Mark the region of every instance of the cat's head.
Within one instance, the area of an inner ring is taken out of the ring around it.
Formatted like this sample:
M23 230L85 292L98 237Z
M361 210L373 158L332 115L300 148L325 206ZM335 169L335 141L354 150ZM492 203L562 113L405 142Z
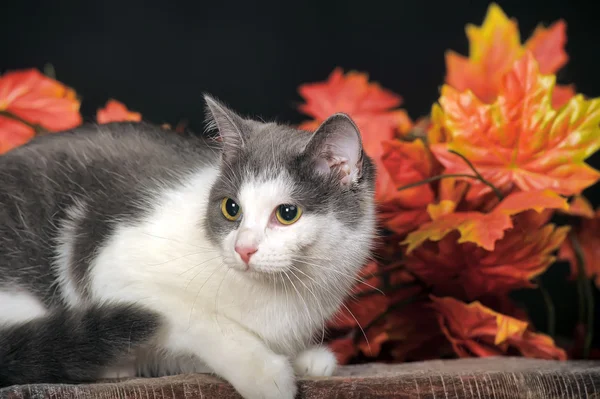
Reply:
M344 114L334 114L313 133L274 123L266 123L243 118L212 98L206 96L209 123L218 130L221 144L221 162L219 176L211 189L206 220L206 227L211 240L221 248L224 264L255 277L294 274L299 278L329 275L338 279L355 271L364 263L369 253L374 233L374 188L375 170L372 162L363 151L360 133L352 120Z

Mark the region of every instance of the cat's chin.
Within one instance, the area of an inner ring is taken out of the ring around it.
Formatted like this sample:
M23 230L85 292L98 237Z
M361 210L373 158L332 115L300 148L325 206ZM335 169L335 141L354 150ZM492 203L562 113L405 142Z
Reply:
M228 266L232 269L238 274L245 277L257 280L265 281L266 280L271 281L280 277L278 276L284 275L287 268L265 268L258 266L244 266L237 265L233 266Z

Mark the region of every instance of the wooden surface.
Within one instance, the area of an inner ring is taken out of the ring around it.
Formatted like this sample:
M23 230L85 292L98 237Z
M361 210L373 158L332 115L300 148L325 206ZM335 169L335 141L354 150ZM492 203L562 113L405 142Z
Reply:
M600 398L600 362L559 362L517 358L488 358L484 359L465 359L391 365L375 364L341 367L334 377L303 379L299 381L299 398L448 398ZM132 379L115 382L104 382L86 385L34 385L18 386L0 389L0 398L20 399L25 398L46 398L61 399L88 398L92 399L109 398L171 399L212 398L239 398L231 386L216 377L200 374L147 379Z

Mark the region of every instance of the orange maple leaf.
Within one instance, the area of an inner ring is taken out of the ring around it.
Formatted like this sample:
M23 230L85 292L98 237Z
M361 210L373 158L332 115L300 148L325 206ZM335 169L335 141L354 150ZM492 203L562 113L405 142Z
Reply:
M532 332L528 323L494 311L477 301L468 304L450 297L442 298L431 296L433 308L437 311L439 325L456 352L461 357L480 357L508 355L515 350L527 357L550 359L566 360L566 352L555 345L554 341L548 336Z
M409 255L413 250L427 240L434 241L439 241L451 232L457 230L460 235L458 243L474 243L490 251L494 250L495 242L503 237L506 230L513 227L513 222L511 216L530 210L540 213L547 209L568 209L568 201L551 191L546 190L542 191L518 192L512 194L507 197L494 208L492 212L486 213L474 211L447 213L449 209L455 208L455 204L449 200L442 201L437 207L427 207L433 220L423 224L415 231L410 233L401 244L408 244L406 251ZM443 210L438 209L441 205Z
M497 187L505 187L512 184L524 191L550 189L564 195L578 194L584 189L598 181L600 173L586 164L585 160L600 147L600 99L586 100L579 94L558 111L551 106L551 95L556 77L540 75L537 63L530 53L526 53L503 78L497 100L492 104L484 104L469 91L461 93L449 86L444 86L439 102L444 113L443 128L448 140L431 145L431 150L446 169L446 173L472 173L462 159L447 150L454 150L469 159L483 176ZM466 199L473 199L491 191L490 187L474 180Z
M570 227L557 227L551 224L534 229L523 228L520 222L522 214L516 216L513 222L515 227L505 232L504 237L496 242L492 252L468 242L463 244L458 243L458 233L453 232L436 242L428 241L405 256L406 267L431 288L435 295L448 295L467 300L479 299L487 295L501 295L520 288L534 288L531 279L543 273L555 260L553 254L565 240Z
M96 119L99 124L104 124L114 122L133 121L137 122L141 121L142 117L140 113L131 111L122 103L116 100L112 99L107 102L104 108L98 110Z
M396 109L402 102L402 98L388 90L384 89L376 83L370 83L367 73L349 72L345 76L341 68L336 68L325 82L311 83L300 86L299 92L306 102L299 107L300 111L314 118L314 120L305 122L300 125L301 129L312 130L316 129L320 123L333 114L339 112L348 114L356 123L361 133L365 152L370 156L376 159L382 154L381 141L392 139L398 130L404 132L410 129L412 122L404 110Z
M540 64L541 71L545 74L554 74L567 63L568 57L564 49L566 42L566 25L564 21L560 20L548 28L539 25L530 39L522 47L517 21L508 18L497 4L492 3L489 7L481 28L470 24L466 26L466 32L470 45L468 58L451 51L446 52L446 83L459 91L471 90L478 99L485 103L493 103L500 91L503 76L510 70L514 62L523 55L525 51L529 50ZM556 92L555 107L563 104L574 95L573 87L565 86Z
M598 208L592 218L583 218L579 226L575 228L573 233L577 239L581 248L583 257L585 274L587 278L594 279L595 285L600 289L600 208ZM571 240L566 239L560 249L558 258L569 261L571 269L571 279L576 279L579 273L578 262Z
M14 119L0 115L0 155L14 148L24 144L34 137L35 133L34 129L29 126Z
M75 92L61 83L42 74L35 69L8 72L0 77L0 110L15 115L31 124L40 126L54 132L73 128L81 124L82 120L79 110L80 102L77 98Z

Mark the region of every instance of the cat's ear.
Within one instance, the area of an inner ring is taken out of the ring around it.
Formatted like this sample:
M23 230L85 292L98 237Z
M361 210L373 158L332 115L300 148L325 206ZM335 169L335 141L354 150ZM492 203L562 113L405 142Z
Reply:
M361 136L357 126L347 114L338 113L331 116L320 125L313 135L305 150L305 154L309 155L315 162L317 172L325 174L336 173L339 177L341 185L347 186L357 181L362 174L363 160L363 152Z
M206 120L208 129L217 129L222 143L222 151L224 159L232 159L244 146L244 119L215 99L206 93L204 99L206 103Z

